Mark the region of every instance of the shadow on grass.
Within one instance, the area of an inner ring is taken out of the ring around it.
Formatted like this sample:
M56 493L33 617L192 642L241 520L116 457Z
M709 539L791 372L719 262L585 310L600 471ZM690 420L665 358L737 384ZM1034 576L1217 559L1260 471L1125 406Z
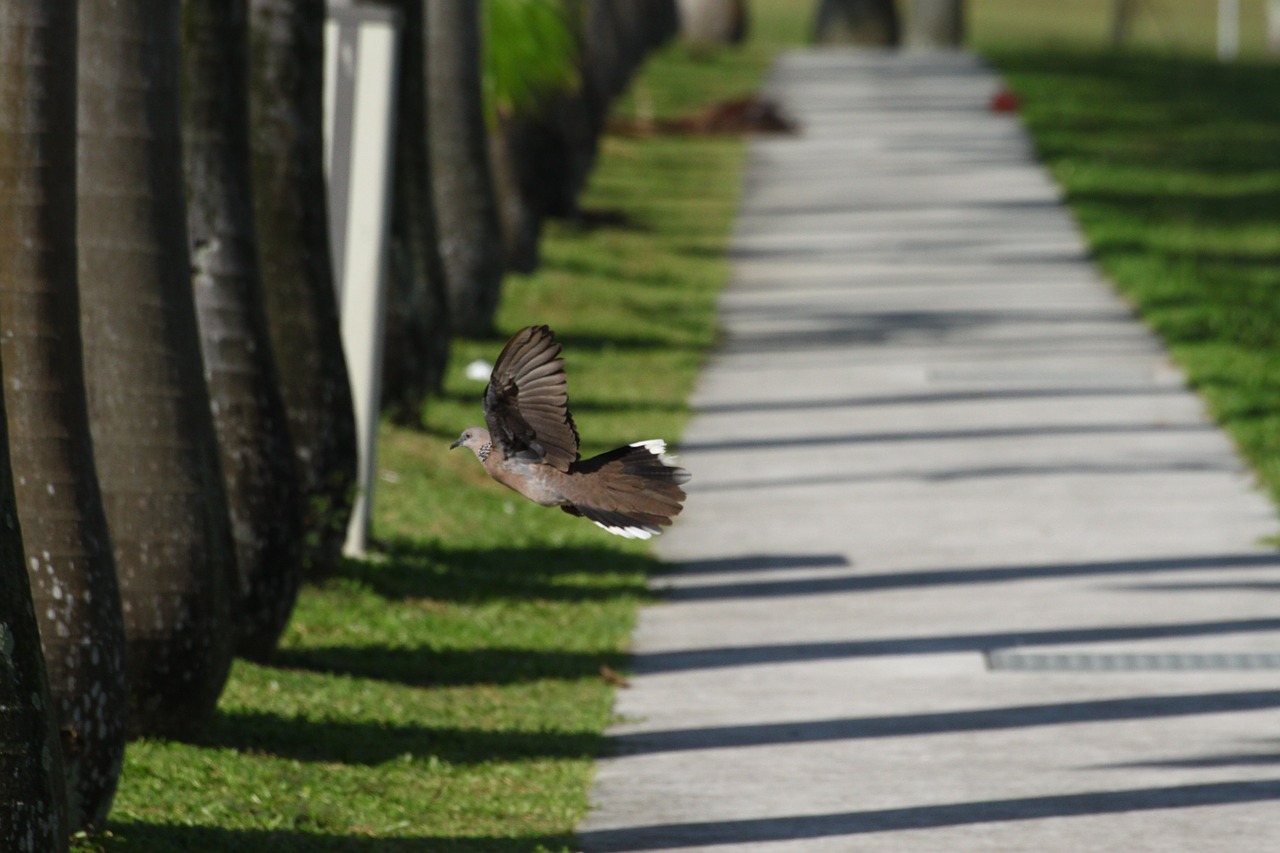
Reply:
M125 850L152 853L191 853L197 851L224 853L362 853L532 853L539 850L558 851L574 849L572 837L565 835L550 836L453 838L449 837L378 837L359 835L342 835L296 830L266 830L234 829L111 821L107 827L113 836L102 841L105 851Z
M1280 98L1280 66L1266 62L1221 63L1211 59L1128 52L1124 54L1000 49L989 54L1024 102L1021 115L1042 158L1054 168L1100 263L1151 326L1171 345L1191 384L1205 394L1214 417L1227 428L1279 501L1274 424L1280 417L1280 334L1275 318L1280 269L1274 235L1280 227Z
M273 657L270 664L276 667L378 680L414 687L427 687L512 684L547 679L574 680L599 677L601 664L618 669L625 656L599 653L533 650L518 648L448 649L349 646L332 646L315 648L281 649Z
M1204 249L1172 249L1130 240L1099 240L1095 254L1108 270L1134 264L1156 272L1153 283L1136 290L1141 300L1141 314L1171 346L1191 344L1222 344L1242 350L1275 352L1280 349L1280 333L1274 321L1276 288L1280 281L1280 254L1273 252L1227 252ZM1274 214L1270 220L1255 219L1252 225L1280 231L1280 178L1273 199ZM1131 215L1144 208L1160 206L1157 195L1149 201L1134 199Z
M990 53L1002 73L1009 74L1025 103L1024 114L1036 132L1038 149L1049 159L1088 155L1113 163L1196 170L1211 175L1230 175L1275 168L1277 124L1280 120L1280 102L1273 96L1280 84L1280 68L1272 63L1244 62L1226 64L1207 58L1164 56L1141 52L1084 54L1075 52L997 50Z
M646 555L621 552L603 547L454 548L424 545L408 540L388 540L386 562L346 560L330 577L356 582L388 600L423 599L460 602L481 602L499 599L571 601L599 601L623 598L648 599L644 577L659 570L661 562Z
M497 761L516 761L551 758L564 759L596 758L606 745L603 737L593 732L495 731L427 726L317 720L259 712L218 712L205 731L188 741L191 745L303 761L372 766L408 755L420 760L434 757L451 764L476 764Z
M582 208L577 211L577 215L564 220L568 228L579 233L584 233L605 230L629 231L639 233L652 233L655 229L649 224L642 221L633 213L623 209L614 207Z
M1227 185L1199 192L1165 190L1159 191L1093 187L1071 191L1067 197L1072 203L1095 206L1126 214L1148 214L1152 210L1159 210L1162 218L1172 222L1212 222L1225 228L1274 222L1280 215L1277 202L1280 195L1273 189L1246 191ZM1223 259L1265 262L1274 259L1273 255L1253 256L1228 252ZM1175 255L1183 253L1180 247L1170 247L1167 251ZM1213 252L1205 252L1204 257L1213 258ZM1146 244L1134 244L1146 249Z

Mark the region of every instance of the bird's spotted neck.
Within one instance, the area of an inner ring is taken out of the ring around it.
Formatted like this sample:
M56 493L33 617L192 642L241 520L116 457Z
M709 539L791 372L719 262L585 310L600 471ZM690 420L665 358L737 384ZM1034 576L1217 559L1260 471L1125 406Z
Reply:
M483 463L486 462L492 451L492 442L490 441L484 443L476 452L479 461Z

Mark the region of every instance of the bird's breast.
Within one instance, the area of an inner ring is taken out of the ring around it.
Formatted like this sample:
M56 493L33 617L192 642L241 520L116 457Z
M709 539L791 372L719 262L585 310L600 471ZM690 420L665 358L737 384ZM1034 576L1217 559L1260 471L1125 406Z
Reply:
M567 502L562 488L568 475L544 463L536 463L513 459L506 459L488 467L490 475L496 480L521 494L533 502L546 506L558 506Z

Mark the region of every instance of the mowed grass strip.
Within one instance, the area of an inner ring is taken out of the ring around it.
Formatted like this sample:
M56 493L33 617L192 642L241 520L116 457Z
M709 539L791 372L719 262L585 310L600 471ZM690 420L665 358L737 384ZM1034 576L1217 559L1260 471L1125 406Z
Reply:
M1061 186L1102 269L1159 335L1275 499L1280 500L1280 98L1280 66L1254 62L1223 64L1212 60L1140 54L1030 52L1001 48L988 55L1023 100L1022 115L1038 151Z
M549 225L539 273L507 281L496 338L457 342L445 395L427 405L420 429L382 425L374 528L376 559L348 562L337 576L307 586L272 666L237 662L212 728L192 743L146 740L132 744L109 828L77 843L80 851L378 851L556 851L573 849L572 830L585 814L594 758L601 752L614 689L607 669L624 669L626 644L653 562L645 544L622 540L561 512L537 507L489 480L469 452L447 450L463 427L481 422L481 383L464 378L468 361L495 358L507 335L524 325L547 323L561 335L568 363L570 399L587 455L643 438L679 439L696 370L714 337L714 300L727 275L725 248L738 195L744 146L738 138L654 136L605 138L580 223ZM653 59L635 86L648 111L668 116L756 89L780 38L767 28L747 49L693 58L677 46Z

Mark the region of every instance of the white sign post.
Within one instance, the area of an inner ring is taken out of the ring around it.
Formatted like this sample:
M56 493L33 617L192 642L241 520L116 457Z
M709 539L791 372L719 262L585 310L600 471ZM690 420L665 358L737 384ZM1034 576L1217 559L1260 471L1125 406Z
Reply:
M1231 61L1237 58L1239 51L1239 0L1219 0L1218 12L1217 53L1220 61Z
M359 449L358 490L343 550L349 557L365 554L376 468L376 441L379 416L394 143L400 16L394 9L372 5L330 6L325 32L325 155L328 184L330 236L343 342L355 411Z
M1280 55L1280 0L1267 0L1266 11L1266 40L1267 52L1272 55Z

